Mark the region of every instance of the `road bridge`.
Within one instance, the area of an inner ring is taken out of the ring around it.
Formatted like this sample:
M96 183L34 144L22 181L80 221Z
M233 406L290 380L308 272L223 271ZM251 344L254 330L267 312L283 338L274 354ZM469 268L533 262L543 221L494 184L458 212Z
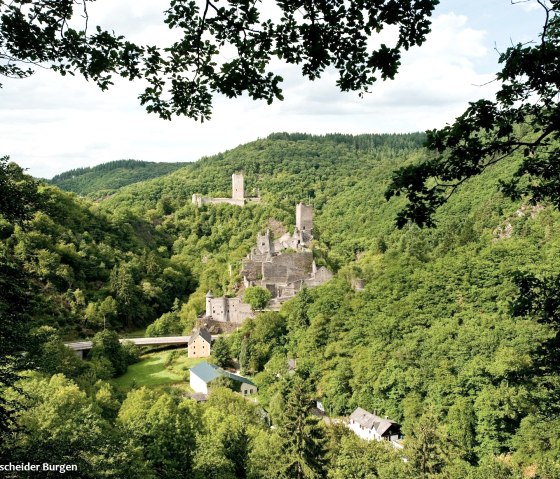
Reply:
M128 341L133 343L138 346L155 346L162 345L160 346L173 345L187 345L190 338L190 336L170 336L166 337L155 337L133 338L123 338L119 340L122 343ZM93 343L92 341L80 341L76 342L71 342L65 343L66 346L75 351L79 357L83 358L84 352L87 352L92 349ZM217 336L212 336L213 341Z

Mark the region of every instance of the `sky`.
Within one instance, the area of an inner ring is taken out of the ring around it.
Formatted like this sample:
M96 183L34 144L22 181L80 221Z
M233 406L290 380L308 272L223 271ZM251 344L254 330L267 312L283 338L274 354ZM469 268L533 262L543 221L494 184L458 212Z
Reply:
M526 42L537 39L544 18L543 11L534 0L516 3L511 0L442 0L434 12L432 30L423 46L405 52L400 70L394 81L375 83L371 93L360 98L356 92L342 93L335 87L336 75L328 70L321 79L312 82L302 77L297 66L278 64L276 72L284 77L284 100L269 105L243 97L236 99L215 97L212 120L202 123L180 116L169 122L146 112L137 99L142 86L120 79L107 91L103 92L80 77L63 77L52 71L39 69L32 78L21 80L0 79L0 155L7 155L34 176L46 178L70 169L94 165L120 159L175 162L196 160L281 131L321 134L338 132L351 134L422 131L441 127L450 122L464 110L470 101L491 97L499 85L491 81L499 70L498 55L513 43ZM90 24L99 24L139 43L164 43L173 40L174 34L163 23L163 11L169 6L169 0L99 0L89 6ZM264 6L272 0L263 0Z

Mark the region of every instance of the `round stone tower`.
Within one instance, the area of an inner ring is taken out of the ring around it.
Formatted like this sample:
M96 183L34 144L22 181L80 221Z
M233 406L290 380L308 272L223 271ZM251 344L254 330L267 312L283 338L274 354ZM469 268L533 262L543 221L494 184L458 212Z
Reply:
M207 317L211 317L212 315L212 300L214 297L210 289L206 295L206 315Z

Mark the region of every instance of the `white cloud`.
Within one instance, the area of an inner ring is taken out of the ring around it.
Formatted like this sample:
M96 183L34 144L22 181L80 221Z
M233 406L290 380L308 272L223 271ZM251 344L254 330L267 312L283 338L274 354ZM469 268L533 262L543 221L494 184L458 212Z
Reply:
M524 10L527 11L532 11L536 10L543 9L543 6L539 4L536 0L518 0L513 2L513 4L518 5ZM545 5L550 5L550 3L545 0Z
M77 77L60 77L53 72L40 70L33 78L21 81L4 81L4 89L0 91L0 135L1 155L6 154L36 175L48 177L68 169L124 158L133 158L152 161L193 161L204 155L214 154L277 131L295 131L315 133L340 132L350 133L415 131L438 127L451 120L463 110L468 102L492 94L496 84L478 87L490 80L490 76L477 71L477 62L489 55L484 32L469 27L468 17L448 13L434 17L433 30L424 46L406 52L396 81L376 84L361 100L356 93L340 93L335 86L336 72L328 71L321 80L310 82L302 78L297 67L281 65L278 70L284 77L285 101L269 105L244 98L230 100L220 97L216 99L212 121L202 124L178 117L169 123L145 112L136 98L142 87L120 80L107 92L100 92L96 86ZM123 2L111 3L95 3L99 20L111 21L116 31L141 38L167 35L165 28L153 24L160 21L168 0Z

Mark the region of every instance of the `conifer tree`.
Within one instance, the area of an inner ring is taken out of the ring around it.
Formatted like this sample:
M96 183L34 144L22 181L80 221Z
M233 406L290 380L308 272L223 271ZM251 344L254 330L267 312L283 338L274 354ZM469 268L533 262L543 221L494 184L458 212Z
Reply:
M212 350L211 355L214 359L216 364L221 367L226 367L230 359L230 350L228 345L225 339L219 336L212 345Z
M326 440L318 418L310 414L311 400L305 389L304 381L296 375L288 385L291 389L287 396L279 433L283 444L284 458L284 468L280 477L287 479L318 479L325 477L325 468Z
M241 343L240 351L239 356L239 360L240 370L243 375L248 371L250 355L249 348L249 339L246 337L244 337Z
M417 473L419 478L426 479L432 477L443 469L447 459L446 441L438 427L438 418L432 411L428 411L420 417L413 427L411 436L407 438L406 445L406 454Z

